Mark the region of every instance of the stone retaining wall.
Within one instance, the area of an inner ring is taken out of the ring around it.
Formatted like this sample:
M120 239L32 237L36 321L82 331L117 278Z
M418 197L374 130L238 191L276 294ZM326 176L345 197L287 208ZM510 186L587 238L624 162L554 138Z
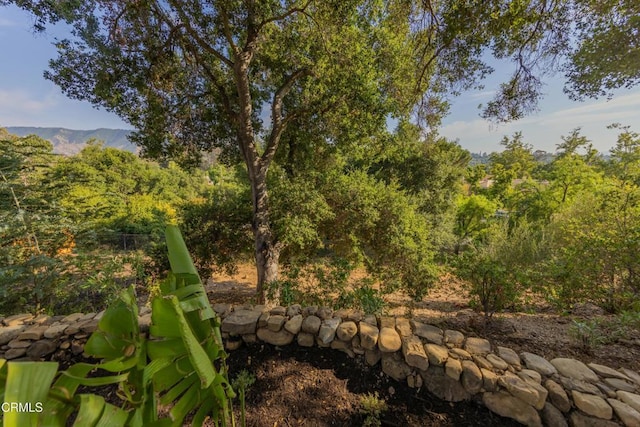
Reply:
M222 331L226 348L231 351L246 343L264 342L281 347L296 342L298 346L327 348L342 351L370 365L380 365L385 374L414 388L425 388L440 398L449 401L477 399L494 412L529 426L615 426L640 427L640 373L624 368L616 369L596 364L587 365L575 359L557 358L549 361L540 356L526 352L517 355L512 349L492 345L485 339L464 336L460 331L446 330L410 319L368 315L352 310L335 311L325 308L292 306L268 309L262 306L233 306L217 304L212 307L222 318ZM15 360L38 360L45 357L58 357L69 351L79 355L89 335L96 329L101 313L75 314L63 317L19 315L3 319L0 328L0 357ZM141 309L141 330L147 330L151 319L148 309Z

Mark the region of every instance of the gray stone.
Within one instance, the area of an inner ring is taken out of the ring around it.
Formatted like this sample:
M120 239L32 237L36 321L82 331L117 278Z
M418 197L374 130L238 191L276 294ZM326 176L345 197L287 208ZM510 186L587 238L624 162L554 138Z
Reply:
M260 340L272 345L281 346L288 345L293 341L294 335L285 330L273 331L267 328L259 328L257 331L257 336Z
M299 346L306 347L312 347L314 344L315 340L315 336L312 334L304 332L300 332L297 336L297 341Z
M396 321L394 317L388 316L382 316L380 319L380 329L384 328L388 328L395 329L396 323Z
M378 324L376 316L372 314L367 314L369 315L365 315L362 321L371 325L378 327Z
M225 343L225 349L228 351L234 351L240 348L243 342L241 338L239 340L237 336L236 339L227 340Z
M630 369L624 368L620 368L619 371L625 375L639 386L640 386L640 374Z
M601 397L573 390L572 393L573 400L576 407L588 415L607 420L612 418L613 412L611 406Z
M456 359L449 358L445 365L445 371L446 375L458 382L462 373L462 365L460 361Z
M528 405L521 400L504 392L488 392L483 394L482 400L485 406L493 412L505 417L513 419L527 426L534 427L542 427L542 422L538 413L532 406Z
M507 370L508 368L508 364L506 361L499 357L495 355L490 353L491 354L487 354L486 359L497 369L503 370Z
M4 359L9 360L15 359L24 356L26 353L27 348L13 348L15 349L10 349L5 352L4 355Z
M491 350L491 346L489 341L485 339L481 338L471 337L467 337L465 344L464 349L471 354L481 355L483 356L488 354Z
M486 391L496 391L497 387L498 380L498 376L492 371L487 369L481 368L481 371L483 379L483 389Z
M429 363L436 366L444 366L448 358L449 353L447 348L443 346L431 343L424 344L425 351L429 360Z
M474 394L478 392L482 389L483 381L482 373L475 363L471 361L464 360L462 363L462 368L461 383L466 390L471 394Z
M231 310L231 305L226 303L217 303L212 305L213 310L221 317L223 317L227 315Z
M7 345L10 348L27 348L33 343L30 341L22 341L18 339L9 342Z
M317 334L321 326L322 322L320 318L314 315L310 315L304 319L302 325L302 331L306 333L313 334L313 335Z
M294 304L287 308L286 315L287 317L292 318L296 316L301 314L302 310L301 305L297 304Z
M262 312L258 320L257 325L258 328L262 328L267 327L268 323L268 320L271 315L267 312Z
M352 321L341 322L336 331L338 338L343 341L351 341L358 331L358 327L356 323Z
M268 312L273 316L274 315L285 316L286 314L286 308L282 306L277 306L273 308Z
M90 334L94 332L98 328L99 320L94 319L90 319L80 323L79 321L79 327L81 332Z
M332 318L333 316L333 311L331 308L327 307L323 307L319 308L316 314L316 316L320 318L322 320L327 320Z
M305 317L310 316L315 316L318 310L318 307L316 306L308 306L303 309L303 313L302 313Z
M10 326L0 327L0 345L4 345L16 338L22 331L26 329L26 325L14 325Z
M85 322L91 320L93 320L97 314L98 313L92 312L90 312L85 314L78 319L78 322Z
M616 392L614 389L607 385L603 383L596 383L595 385L597 386L599 390L603 393L604 397L615 398L617 397Z
M569 419L571 427L619 427L618 423L588 416L578 411L573 411L570 415Z
M241 336L243 342L244 342L247 344L253 344L257 342L257 335L255 334L246 334Z
M557 369L548 361L542 357L538 355L528 352L524 352L520 355L526 367L535 371L539 373L544 376L549 376L557 374Z
M613 409L616 414L622 421L625 427L640 427L640 412L636 410L627 404L620 401L616 399L609 398L607 400L610 405Z
M422 377L419 375L412 373L407 378L407 385L411 388L416 388L418 389L422 387L423 383Z
M509 348L498 346L496 349L499 357L508 363L515 366L521 366L521 362L519 357L516 352Z
M429 392L430 392L439 398L451 402L457 402L470 399L470 395L461 384L460 382L445 374L443 367L431 366L425 371L420 371L420 373Z
M379 334L379 331L377 327L370 324L365 321L359 323L359 334L362 347L367 350L372 350L376 348Z
M398 318L397 317L395 326L396 330L403 340L404 338L412 335L412 329L409 320L405 318Z
M292 317L285 323L284 328L286 330L291 333L295 335L301 330L301 326L303 321L303 318L301 314L297 314Z
M535 390L538 394L538 401L533 405L537 410L542 410L547 399L548 395L548 390L545 388L538 382L530 377L525 376L521 378L528 384L528 386Z
M318 334L318 339L320 343L327 345L331 343L335 337L336 331L341 321L341 318L330 318L323 321Z
M421 341L419 338L414 335L409 335L411 336L404 337L402 341L402 352L406 362L410 366L423 370L427 369L429 365L428 359Z
M382 353L382 369L384 373L397 381L401 381L405 380L412 370L411 369L400 356L398 353Z
M602 397L603 395L599 388L593 384L589 383L585 381L575 379L561 376L559 379L563 387L567 390L571 391L575 390L583 393L587 393L597 395Z
M348 354L353 352L348 352L345 350L351 350L351 346L350 342L346 342L341 340L333 340L331 343L330 347L335 350L338 350L343 351L348 353Z
M550 379L547 379L544 384L545 387L549 392L548 396L550 401L561 411L565 413L571 409L571 403L566 392L564 388L554 381Z
M53 322L51 317L47 315L43 314L40 314L30 321L31 323L41 325L48 326Z
M436 327L431 325L425 324L411 319L411 324L413 328L414 334L420 337L424 338L428 341L439 345L443 345L443 333L442 329Z
M19 340L27 340L36 341L43 337L45 331L50 328L46 326L32 326L17 336Z
M464 336L461 332L453 330L445 330L444 333L444 340L446 344L450 344L457 347L462 345L464 341Z
M543 409L541 413L542 419L544 425L550 427L568 427L568 424L564 416L561 411L552 404L548 402L546 402Z
M627 381L617 378L604 378L604 382L611 387L616 390L621 390L629 392L636 392L636 388L635 385Z
M268 318L267 323L267 328L272 331L277 332L281 330L284 324L286 319L284 316L280 315L272 315Z
M568 358L556 358L550 361L550 362L557 370L563 376L579 380L591 382L597 382L599 379L595 373L583 363L577 360Z
M624 391L618 391L616 392L618 399L627 404L633 408L640 413L640 395Z
M73 313L69 315L68 315L61 320L63 321L61 322L70 324L76 322L84 316L84 314L82 313Z
M368 365L373 366L377 364L380 360L382 356L382 353L376 348L372 350L366 350L365 353L365 360Z
M252 334L256 332L256 324L262 313L261 311L253 310L243 310L235 310L223 320L221 326L221 331L236 335Z
M589 363L587 366L593 371L597 374L604 378L618 378L624 380L629 380L629 377L620 372L613 369L609 367L602 365L593 363Z

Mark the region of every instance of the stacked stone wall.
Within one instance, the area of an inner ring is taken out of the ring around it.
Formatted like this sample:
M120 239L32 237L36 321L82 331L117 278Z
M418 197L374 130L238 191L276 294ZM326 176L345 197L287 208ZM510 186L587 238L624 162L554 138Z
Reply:
M630 369L618 369L568 358L546 359L536 354L525 352L518 354L510 348L494 346L486 339L466 336L459 331L442 329L413 319L366 315L358 311L298 306L268 308L248 305L234 307L224 304L215 304L214 309L222 319L221 329L227 350L232 351L241 346L263 342L277 346L296 344L302 347L339 350L372 366L379 365L385 374L414 388L427 390L445 401L477 399L493 412L529 426L615 426L640 427L640 374ZM80 354L88 337L96 328L102 313L77 314L61 317L18 315L3 319L0 328L0 357L13 360L37 360L60 357L69 352ZM147 330L151 320L149 311L141 308L141 330Z

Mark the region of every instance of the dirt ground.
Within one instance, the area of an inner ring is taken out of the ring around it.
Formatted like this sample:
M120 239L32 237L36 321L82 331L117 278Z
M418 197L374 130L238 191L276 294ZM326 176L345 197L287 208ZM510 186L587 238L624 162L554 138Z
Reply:
M245 368L256 376L256 382L247 393L247 420L249 426L263 427L290 426L361 426L365 417L361 411L360 399L365 393L378 391L389 407L380 419L384 426L498 426L517 425L491 413L475 401L453 404L441 401L422 390L418 392L382 375L379 366L370 368L349 358L342 353L330 350L312 351L295 347L279 348L266 345L257 345L250 348L244 347L231 353L229 364L232 377ZM456 329L467 335L487 338L495 345L510 347L517 352L529 351L550 359L556 357L572 357L587 362L594 362L614 367L625 367L640 371L640 331L635 331L620 341L584 349L570 333L573 320L611 319L595 306L585 305L576 307L572 313L558 314L540 298L531 297L525 312L497 313L490 325L486 325L482 315L472 310L468 293L463 284L451 278L444 278L421 302L412 303L411 299L398 293L385 296L388 305L384 314L413 317L418 320L445 328ZM251 265L241 265L237 274L231 276L219 275L212 278L206 287L212 304L220 302L239 304L251 301L254 296L255 271Z

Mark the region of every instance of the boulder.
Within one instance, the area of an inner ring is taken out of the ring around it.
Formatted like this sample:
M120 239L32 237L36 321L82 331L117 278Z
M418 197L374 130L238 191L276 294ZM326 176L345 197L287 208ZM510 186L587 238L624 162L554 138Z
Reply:
M491 352L491 346L489 341L485 339L481 338L472 337L468 337L465 343L464 349L469 353L473 355L480 355L484 356Z
M573 411L570 415L569 419L571 427L619 427L619 424L616 422L605 420L598 418L588 416L584 414L579 411Z
M306 347L311 347L314 345L315 339L315 335L304 332L300 332L297 336L297 342L299 346Z
M626 375L609 367L602 365L594 363L589 363L587 366L593 371L597 374L604 378L618 378L624 380L630 380L630 378Z
M310 315L303 319L302 326L302 331L306 333L313 334L313 335L317 334L321 326L322 322L320 318L314 315Z
M442 329L436 327L431 325L425 324L411 319L411 324L413 328L413 333L418 336L424 338L428 341L439 345L443 345L443 333Z
M406 363L410 366L415 367L421 370L426 370L429 365L428 359L421 341L419 338L414 335L406 336L402 341L402 350Z
M294 335L287 331L286 330L274 331L267 328L259 328L257 331L257 336L261 341L277 346L282 346L290 344L293 341Z
M556 358L550 361L550 362L557 370L561 375L578 380L592 382L597 382L599 379L597 375L582 362L574 359L566 358Z
M524 363L526 367L535 371L539 373L544 376L549 376L553 375L557 373L557 369L548 361L542 357L538 355L531 353L527 352L523 352L520 356Z
M445 330L444 333L444 342L448 345L458 347L462 345L464 341L464 336L461 332L453 330Z
M486 359L487 360L491 363L491 365L497 369L503 370L503 371L508 369L508 364L506 361L499 357L495 355L490 353L491 354L487 354Z
M640 413L640 395L624 391L617 391L616 393L619 400L620 400L633 408Z
M608 420L612 418L613 412L611 406L602 398L598 396L579 392L574 390L572 393L573 400L576 407L588 415L601 419Z
M460 382L447 375L442 367L435 366L431 366L425 371L420 371L420 373L429 392L430 392L439 398L451 402L457 402L470 399L470 393L462 386Z
M458 382L462 373L462 365L460 361L456 359L449 358L445 365L445 371L446 375Z
M343 341L351 341L358 331L358 327L356 323L352 321L341 322L336 331L338 338Z
M303 318L301 314L296 314L287 321L284 325L284 329L291 333L295 335L299 333L301 329L302 321L303 323Z
M476 364L471 361L465 360L462 363L462 371L461 382L463 386L470 394L474 394L478 392L482 389L483 383L483 379L482 374L480 370Z
M605 378L604 380L605 384L609 386L615 390L621 390L634 393L637 388L635 385L628 381L623 380L618 378Z
M548 402L546 402L542 411L541 414L544 425L552 427L568 427L568 424L564 416L561 411L552 404Z
M377 327L370 324L365 321L361 321L359 325L359 333L361 345L364 349L368 350L372 350L376 348L379 334L379 331Z
M273 314L268 318L267 323L267 328L273 332L277 332L281 330L286 320L285 316L279 315L273 315Z
M405 318L398 318L397 317L395 326L396 330L403 340L404 338L412 335L412 329L409 320Z
M384 373L397 381L401 381L405 380L412 370L411 369L400 356L398 353L382 353L382 369Z
M424 348L429 360L429 363L438 366L444 366L448 358L449 353L446 347L431 343L424 344Z
M613 409L616 414L622 421L625 427L640 427L640 412L636 410L630 406L616 399L609 398L607 401Z
M548 391L548 396L553 405L566 414L571 408L571 403L566 392L563 387L554 381L550 379L545 381L544 386Z
M529 427L542 427L542 422L538 413L534 408L521 400L505 392L488 392L483 394L482 399L485 406L493 412L505 417L513 419Z
M401 349L402 343L400 336L396 331L395 328L387 327L382 327L380 330L378 340L378 346L380 350L384 353L388 353L395 352Z
M226 332L230 334L237 335L251 334L256 333L256 324L262 313L261 311L240 309L233 312L222 321L221 328L221 332Z
M520 357L518 356L516 352L509 348L498 346L496 349L499 357L508 363L515 366L520 367L521 365Z
M341 321L341 318L330 318L323 321L318 334L318 341L322 344L327 345L331 343L335 337L336 331Z

